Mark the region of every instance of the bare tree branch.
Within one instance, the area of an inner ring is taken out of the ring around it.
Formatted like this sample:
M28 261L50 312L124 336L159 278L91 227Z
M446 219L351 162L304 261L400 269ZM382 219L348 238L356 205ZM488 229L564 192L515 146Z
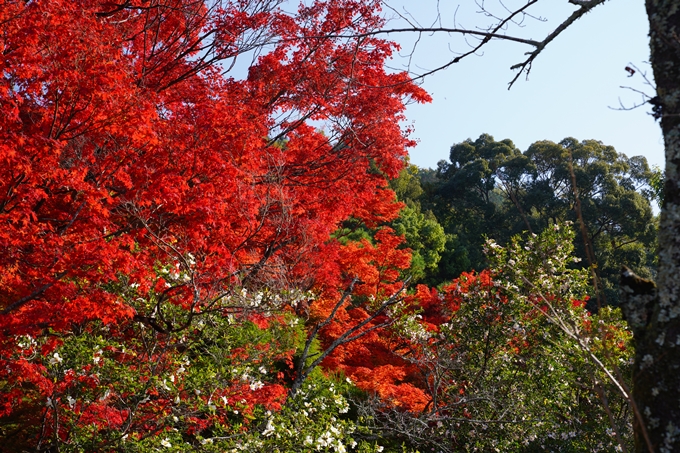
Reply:
M15 310L18 309L30 301L35 299L55 284L65 276L66 276L67 272L63 271L55 275L54 280L41 286L28 295L16 301L8 306L0 312L0 314L6 315Z
M307 340L298 364L296 377L289 392L291 396L295 395L304 381L315 368L329 355L338 347L344 344L354 341L379 328L386 327L390 325L394 321L388 321L374 325L366 329L362 329L383 313L390 306L395 304L401 300L400 294L406 289L409 279L406 279L399 290L382 303L373 313L361 322L346 331L339 337L332 342L310 365L306 365L311 345L316 338L321 329L330 324L335 317L338 311L351 295L355 286L360 281L355 277L349 285L324 321L316 325L309 336Z

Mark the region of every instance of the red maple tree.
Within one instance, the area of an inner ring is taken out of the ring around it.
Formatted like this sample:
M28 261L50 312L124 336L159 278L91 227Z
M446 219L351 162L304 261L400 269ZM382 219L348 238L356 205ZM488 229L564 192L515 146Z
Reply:
M319 2L292 17L275 8L256 7L244 1L217 5L177 0L147 4L96 2L9 2L2 11L3 37L0 143L2 163L0 210L4 227L0 233L2 325L7 336L67 328L69 323L92 319L111 321L136 314L105 286L123 277L143 291L155 288L171 302L198 311L234 283L272 282L286 277L311 286L323 271L330 233L349 215L374 223L394 217L398 208L384 182L401 168L408 142L399 126L405 97L425 101L428 97L402 74L386 74L382 65L395 45L371 38L342 38L343 33L369 30L380 24L374 5L359 1ZM223 75L225 62L241 53L270 44L272 50L256 60L243 80ZM166 289L154 270L159 263L171 263L189 276ZM325 133L313 125L324 124Z
M395 288L398 269L407 266L408 253L395 251L399 241L388 229L380 233L378 246L337 243L330 235L349 216L375 227L395 217L400 207L385 182L402 168L410 141L400 125L406 99L426 102L429 96L401 73L386 73L384 63L396 45L364 34L381 25L379 1L315 1L293 13L283 10L279 2L159 0L134 2L40 0L25 2L9 0L0 7L0 106L0 334L0 416L11 416L21 405L28 388L47 399L90 374L54 381L42 363L28 360L18 338L42 338L41 356L48 360L64 338L98 320L124 341L131 325L140 324L166 335L190 328L199 315L229 308L227 301L236 288L311 289L329 299L338 295L353 276L365 280L362 291L376 295ZM74 409L85 423L106 419L115 430L129 415L101 400L98 405ZM266 405L279 401L281 390L271 389ZM238 70L241 59L253 59L241 78ZM164 413L162 397L154 399L158 414ZM172 357L147 357L160 365Z

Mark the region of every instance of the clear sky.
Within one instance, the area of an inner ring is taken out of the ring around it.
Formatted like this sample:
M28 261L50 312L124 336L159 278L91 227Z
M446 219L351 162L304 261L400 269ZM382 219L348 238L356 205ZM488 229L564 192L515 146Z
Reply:
M498 139L510 138L522 152L533 142L544 139L558 141L566 137L600 140L628 156L643 155L653 164L663 167L663 142L659 126L649 114L648 105L632 111L618 111L609 108L619 106L619 99L628 107L640 101L640 95L619 87L626 86L652 93L639 74L629 78L625 68L631 62L651 76L649 64L648 26L643 0L610 0L582 18L550 44L536 60L528 80L522 76L509 92L507 87L514 74L509 68L522 60L529 48L520 44L496 41L487 46L482 56L473 56L424 80L423 87L434 97L431 104L408 106L407 121L415 126L413 137L420 142L411 152L411 162L422 167L435 167L439 160L448 158L449 149L452 144L487 133ZM411 64L416 70L431 69L455 54L470 48L461 38L442 35L421 38ZM547 21L526 20L523 27L508 30L525 38L540 40L576 8L565 0L545 0L534 13ZM483 24L486 20L473 0L448 3L442 0L440 6L442 26L453 26L455 16L457 25L471 28ZM405 8L424 26L429 26L436 17L436 0L395 0L387 2L403 14ZM388 37L402 43L402 53L409 53L414 35L395 35ZM503 13L497 0L486 0L486 6L499 14ZM505 0L507 7L524 4L527 0ZM406 63L403 59L394 61L395 68Z

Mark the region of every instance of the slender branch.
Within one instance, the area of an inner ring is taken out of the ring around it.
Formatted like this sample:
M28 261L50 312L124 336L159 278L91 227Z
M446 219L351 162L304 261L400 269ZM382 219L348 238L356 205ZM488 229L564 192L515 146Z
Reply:
M386 327L390 325L394 321L388 321L374 325L362 331L362 329L385 311L389 306L393 305L399 301L399 295L406 289L409 279L406 279L399 290L380 305L380 307L372 314L355 326L345 331L342 335L332 342L330 346L323 351L309 366L305 366L311 345L321 329L331 323L340 308L351 294L358 279L355 277L324 321L316 325L306 342L303 352L300 359L297 371L297 375L290 390L290 395L294 396L297 392L304 381L315 368L329 355L338 347L344 344L352 342L379 328Z
M596 381L595 387L597 394L601 401L606 412L618 443L623 453L627 453L628 450L620 435L619 430L614 417L609 406L604 390L600 384Z
M594 354L579 334L577 329L569 329L564 322L558 315L553 306L539 290L538 295L553 313L553 317L547 313L543 313L549 321L560 328L566 335L574 340L584 353L604 372L611 382L619 391L632 407L635 416L641 426L642 434L650 453L654 452L640 411L633 397L624 380L622 379L617 379L599 359ZM523 276L523 280L530 286L535 289L535 285ZM621 378L621 374L617 367L614 368L619 378ZM529 300L536 308L540 309L537 304Z
M575 209L579 223L583 241L589 266L591 272L594 289L596 294L598 311L603 305L607 305L604 292L600 290L600 282L601 280L597 264L597 260L593 248L593 244L587 233L587 228L582 214L581 203L573 163L573 153L569 149L569 168L573 194L575 199Z
M556 38L577 20L597 6L608 0L570 0L570 3L575 4L581 7L573 13L542 41L537 45L535 50L528 53L528 58L523 62L511 66L511 70L519 69L519 71L509 84L509 90L524 71L529 73L533 62L544 49L551 42Z
M331 312L323 322L315 326L307 340L301 356L297 371L297 375L290 391L291 396L294 396L304 380L307 376L304 372L304 367L309 354L309 350L314 340L322 328L329 324L335 316L337 312L351 294L358 279L355 277L350 283Z
M9 305L3 310L0 313L1 314L5 315L21 307L30 301L35 299L55 284L65 276L68 272L64 271L56 274L53 281L45 284L35 290L30 294Z
M307 39L327 39L329 38L350 39L364 38L373 36L394 34L401 33L440 33L468 35L481 37L487 41L494 39L510 41L528 45L535 47L539 47L542 42L499 33L498 32L499 28L497 27L492 31L484 31L464 28L434 27L406 27L402 28L380 29L362 33L352 34L343 34L307 37Z

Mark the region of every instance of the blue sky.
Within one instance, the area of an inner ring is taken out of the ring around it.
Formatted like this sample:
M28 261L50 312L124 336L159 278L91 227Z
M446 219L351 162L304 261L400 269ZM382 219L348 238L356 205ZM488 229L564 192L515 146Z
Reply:
M529 48L518 44L496 41L487 46L483 55L470 57L446 70L424 79L423 86L433 97L432 104L408 106L406 123L415 125L414 137L420 142L411 152L411 162L422 167L435 167L438 160L447 159L452 144L487 133L498 139L511 138L519 149L524 150L535 141L544 139L558 141L566 137L600 140L628 156L645 155L651 164L663 167L663 142L659 126L649 114L648 106L631 111L617 111L608 107L619 107L619 99L628 107L641 100L640 95L619 87L626 86L652 93L639 74L629 78L624 68L632 62L650 76L647 20L643 0L609 0L578 21L550 44L536 60L528 80L521 77L509 92L507 87L514 74L509 67L523 60L523 55ZM433 68L450 57L469 48L459 36L436 35L422 38L415 52L411 67L420 70ZM527 20L523 27L508 31L539 41L576 8L565 0L548 0L538 3L534 13L547 21ZM458 26L472 28L484 23L485 17L475 12L480 10L473 0L462 0L461 3L439 4L443 26L453 25L454 12ZM435 0L395 0L387 2L403 13L405 7L422 25L429 25L436 16ZM391 35L387 38L402 43L402 53L409 53L414 35ZM486 1L487 6L501 13L499 2ZM506 0L505 5L522 4L527 0ZM393 61L394 67L403 67L404 59Z

